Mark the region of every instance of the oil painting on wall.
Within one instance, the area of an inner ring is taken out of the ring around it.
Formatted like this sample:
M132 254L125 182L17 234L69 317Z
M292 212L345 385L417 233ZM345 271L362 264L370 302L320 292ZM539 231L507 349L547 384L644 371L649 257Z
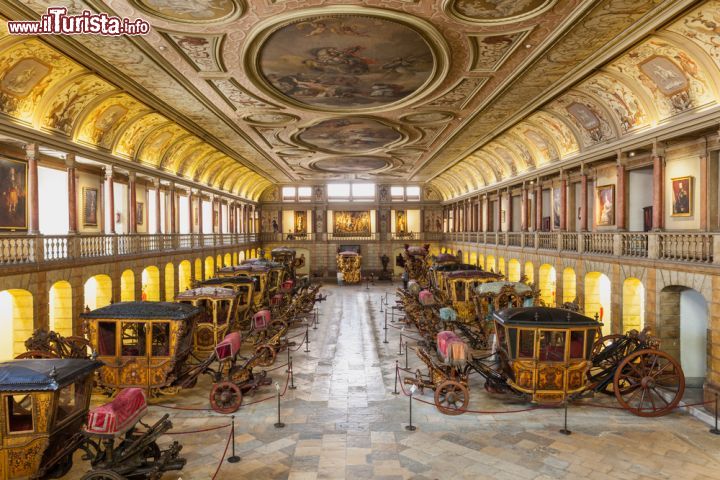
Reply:
M82 218L84 226L98 226L98 189L94 188L82 188L82 209L83 213Z
M370 211L335 211L333 214L334 234L371 234Z
M27 163L6 159L0 159L0 230L25 230L28 226L26 197L27 199Z
M553 222L553 229L559 230L561 225L561 189L557 188L553 188L552 192L553 194L552 200Z
M402 210L397 210L396 213L395 225L395 229L396 233L402 234L407 233L407 215L406 211Z
M605 185L596 187L596 211L597 213L596 226L609 226L615 224L615 185Z
M308 18L284 26L272 33L262 47L259 64L260 70L268 82L281 93L302 104L330 108L361 108L376 107L395 102L410 95L423 86L433 73L434 59L431 49L422 36L410 27L389 19L356 15L336 15Z
M299 234L303 234L307 233L307 211L294 211L294 233Z
M137 225L143 225L144 223L144 203L140 202L136 202L136 221Z
M687 176L686 177L672 178L672 216L692 216L692 197L693 199L692 184L693 177Z

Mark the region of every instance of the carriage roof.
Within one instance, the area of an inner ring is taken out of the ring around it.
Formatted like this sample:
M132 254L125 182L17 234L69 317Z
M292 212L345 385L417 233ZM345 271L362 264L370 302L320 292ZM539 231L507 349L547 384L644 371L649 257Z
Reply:
M521 308L509 308L493 313L494 320L507 326L543 327L560 328L585 327L600 327L603 323L579 313L564 309L544 307L525 307Z
M457 270L455 271L450 271L447 275L447 279L464 279L468 280L477 279L493 279L491 278L499 279L503 277L502 275L491 272L487 272L482 270Z
M460 261L457 256L447 253L441 253L435 257L435 263L456 263Z
M88 313L79 314L81 318L90 319L150 319L173 320L182 321L190 319L202 313L201 309L188 304L165 302L134 302L122 302L113 304L100 308Z
M201 282L200 283L201 286L219 286L229 284L246 284L250 285L254 283L254 279L243 276L239 276L237 277L226 277L209 279Z
M20 359L0 363L0 392L17 391L55 391L72 382L79 377L86 377L102 366L102 362L89 359Z
M431 266L430 269L437 272L448 272L460 270L467 271L471 270L474 271L483 271L482 267L470 264L460 263L445 263L447 264L435 265Z
M487 294L499 294L503 288L511 287L519 294L527 294L532 293L532 288L526 284L521 282L513 282L499 281L497 282L489 282L481 284L475 287L475 292L480 295Z
M286 255L294 255L296 254L296 250L288 247L278 247L271 250L271 255L279 255L277 254Z
M429 252L428 251L428 250L423 247L419 246L411 246L407 248L406 247L405 251L408 255L415 256L427 256Z
M342 256L351 257L360 256L360 254L356 252L348 251L343 251L338 253L338 255Z
M216 300L231 300L238 295L233 289L220 287L202 286L197 288L191 289L181 292L176 295L176 300L189 300L201 298L210 298Z

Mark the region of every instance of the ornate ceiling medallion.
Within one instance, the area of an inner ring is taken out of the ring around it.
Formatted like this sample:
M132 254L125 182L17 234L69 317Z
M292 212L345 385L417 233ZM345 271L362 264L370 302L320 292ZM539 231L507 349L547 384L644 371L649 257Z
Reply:
M512 23L532 18L548 10L555 4L557 0L446 0L443 6L448 15L465 22L476 24L480 23L487 24L503 24Z
M386 158L375 156L351 156L347 157L331 157L325 158L311 162L308 167L310 169L327 173L354 174L376 172L387 169L392 166L391 161Z
M401 117L401 121L406 123L422 125L427 124L445 123L450 121L454 118L454 114L450 112L438 111L430 111L426 112L421 112L409 114Z
M396 128L378 119L367 117L345 117L324 120L303 129L293 136L293 140L297 143L322 152L353 154L366 153L396 145L408 138Z
M129 0L133 4L145 13L174 22L196 24L223 23L238 18L244 11L244 6L240 0L195 0L191 1L183 0Z
M442 81L448 70L448 47L442 36L431 25L420 19L393 11L362 7L334 6L296 11L260 24L254 33L243 56L249 77L260 89L288 103L313 110L350 113L375 111L398 107L427 94Z
M296 121L300 118L294 115L276 112L261 112L259 113L255 113L249 114L243 117L246 122L259 125L284 125Z

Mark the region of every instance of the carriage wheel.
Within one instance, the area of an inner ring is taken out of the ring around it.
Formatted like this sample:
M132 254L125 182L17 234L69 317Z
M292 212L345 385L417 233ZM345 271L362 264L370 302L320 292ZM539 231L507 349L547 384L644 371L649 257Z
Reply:
M84 337L80 336L69 336L64 338L70 344L72 349L75 350L85 355L81 358L84 358L88 356L88 348L92 348L91 347L90 341Z
M56 354L51 352L38 350L30 350L32 351L27 351L20 354L15 357L15 359L51 359L60 358Z
M152 464L159 461L161 456L161 452L159 447L156 442L151 442L153 443L148 444L143 453L143 457L146 464Z
M435 394L434 398L437 409L442 413L448 415L459 415L465 412L469 402L469 392L466 386L459 382L452 380L447 380L439 385L435 390Z
M617 340L624 337L624 335L618 334L609 334L611 335L606 335L596 340L593 346L592 355L594 357Z
M257 365L264 367L268 367L274 364L276 356L276 351L272 346L268 345L260 345L256 350L257 361L258 361Z
M685 387L685 380L683 372L678 362L668 354L657 350L643 349L633 353L620 362L614 376L614 391L620 405L634 414L643 417L652 417L661 416L671 412L680 403Z
M272 338L274 336L278 333L288 328L288 326L285 321L279 320L274 320L268 325L267 330L268 334L268 338Z
M125 480L127 478L113 471L109 470L97 470L86 473L80 480Z
M223 414L227 414L235 412L240 408L242 401L242 390L234 383L225 381L223 382L214 384L212 388L209 396L212 409L217 412Z

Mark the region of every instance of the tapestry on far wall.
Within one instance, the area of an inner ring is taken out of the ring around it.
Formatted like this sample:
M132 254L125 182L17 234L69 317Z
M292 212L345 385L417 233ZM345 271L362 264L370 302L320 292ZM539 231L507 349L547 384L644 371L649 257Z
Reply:
M371 230L370 213L369 211L333 211L334 234L370 234Z

